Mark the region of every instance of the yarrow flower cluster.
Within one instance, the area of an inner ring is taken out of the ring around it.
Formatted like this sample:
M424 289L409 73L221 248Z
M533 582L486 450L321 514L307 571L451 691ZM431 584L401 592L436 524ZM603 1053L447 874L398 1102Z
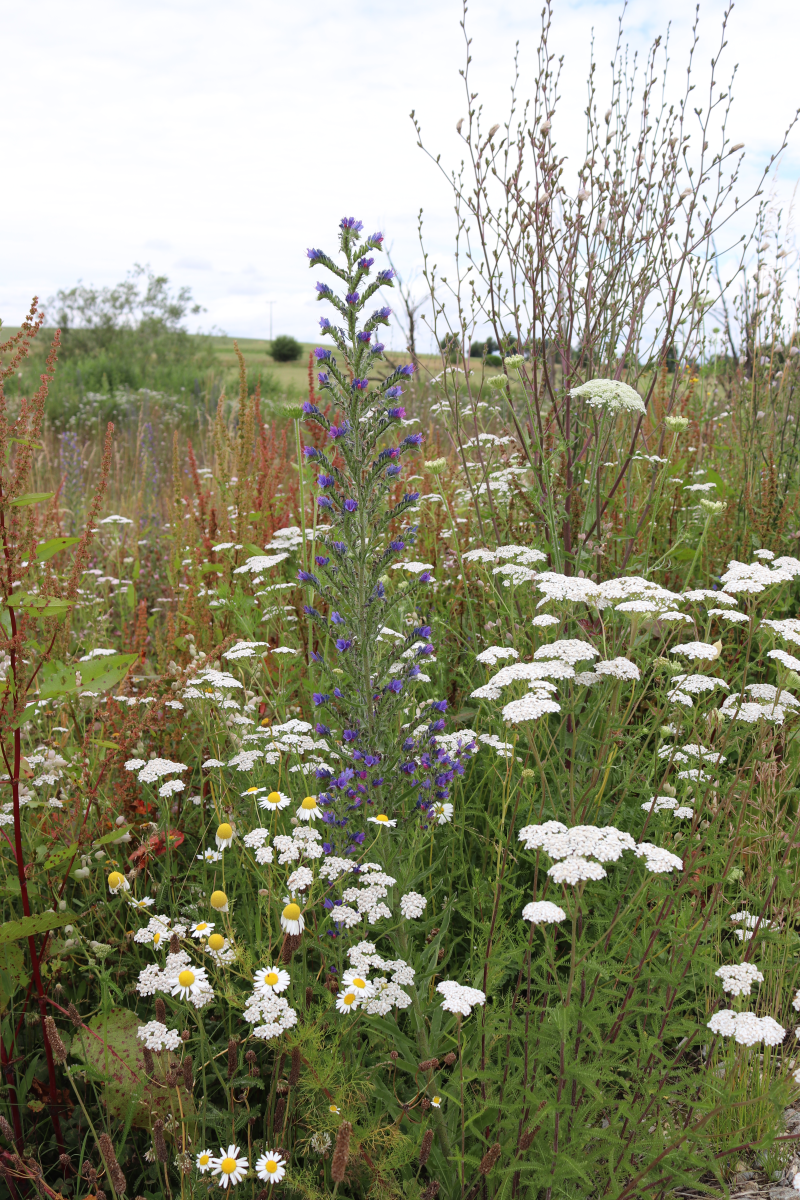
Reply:
M459 984L455 981L442 981L435 990L444 997L441 1003L441 1007L444 1011L463 1016L470 1016L473 1007L485 1005L486 995L482 990Z
M646 412L644 402L635 390L624 382L598 377L570 390L570 396L584 400L591 407L605 409L613 414L619 412L631 412L643 414Z
M735 996L742 995L750 995L753 983L764 981L764 977L760 970L753 964L749 962L739 964L723 965L714 974L722 980L722 990Z
M733 1037L738 1044L752 1047L762 1042L768 1046L780 1045L787 1031L770 1016L759 1017L750 1012L738 1012L726 1009L716 1012L707 1023L709 1029L715 1034L725 1037Z
M519 830L518 839L527 850L541 849L556 861L546 872L555 882L574 885L580 882L605 878L606 872L601 864L618 860L626 850L632 850L637 857L644 857L646 869L652 873L666 873L683 868L682 860L671 852L647 842L636 843L631 835L614 827L576 826L570 829L560 822L552 820L540 825L526 826Z

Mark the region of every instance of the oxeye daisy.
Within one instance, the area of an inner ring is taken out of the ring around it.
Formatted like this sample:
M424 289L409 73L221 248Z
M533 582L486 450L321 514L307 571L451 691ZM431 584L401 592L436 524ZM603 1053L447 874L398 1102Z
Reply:
M397 823L395 819L391 819L385 814L380 814L377 816L368 818L368 821L385 827L395 828Z
M226 940L223 935L216 933L212 933L208 939L208 948L213 952L217 953L224 949Z
M155 899L151 897L144 897L140 899L129 897L128 902L133 908L143 910L155 905Z
M229 912L228 899L224 891L216 890L211 895L210 900L210 904L212 908L219 912L224 913Z
M159 948L163 943L165 936L165 932L160 930L154 930L152 938L152 943L155 948Z
M250 795L254 795L266 790L266 788L262 786L262 787L251 786L239 795L243 797Z
M441 1106L441 1097L435 1094L431 1099L431 1103L433 1107L438 1108Z
M229 1186L235 1186L244 1179L249 1166L248 1158L240 1155L239 1147L235 1145L229 1145L225 1154L220 1150L220 1155L212 1160L212 1174L220 1176L219 1184L223 1189Z
M231 846L233 839L233 829L229 823L223 822L218 826L215 837L216 845L220 851Z
M255 971L254 979L254 987L259 990L280 993L288 988L290 981L290 974L286 971L272 966Z
M201 921L194 924L191 928L191 934L193 938L199 938L209 937L213 931L215 927L214 923Z
M285 1174L285 1161L277 1151L267 1151L256 1161L256 1172L259 1179L274 1185L282 1180Z
M213 1157L211 1150L206 1149L199 1152L196 1157L196 1167L201 1174L207 1173L211 1168Z
M121 873L117 871L113 871L109 875L107 880L109 888L110 894L116 894L121 890L126 891L130 889L130 884Z
M293 900L284 907L281 917L281 926L286 933L297 935L303 932L304 926L304 920L299 906Z
M336 1115L340 1115L340 1110L338 1106L332 1103L329 1107L329 1113Z
M222 859L222 855L219 851L208 848L196 857L199 861L213 862L217 862Z
M309 822L318 819L322 814L315 796L306 796L297 810L296 815L299 820Z
M204 968L185 967L178 974L171 987L171 994L185 1000L197 994L208 985Z
M438 824L443 825L450 822L452 819L454 808L453 803L440 802L433 805L431 811Z
M260 808L272 811L279 811L291 803L290 798L277 791L271 791L265 797L261 798L258 802Z
M359 1002L359 997L354 990L347 990L337 995L336 1005L337 1011L341 1013L349 1013L354 1011L358 1008Z
M374 986L356 971L347 971L342 978L342 987L347 991L354 991L360 1003L371 997L374 991Z

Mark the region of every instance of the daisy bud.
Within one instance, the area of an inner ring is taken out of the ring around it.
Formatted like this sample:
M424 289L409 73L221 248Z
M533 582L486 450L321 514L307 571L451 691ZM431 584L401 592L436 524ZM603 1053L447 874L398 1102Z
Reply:
M423 1137L419 1153L419 1166L422 1167L426 1164L430 1154L433 1138L433 1130L427 1129Z
M50 1016L45 1016L45 1029L47 1037L56 1060L60 1063L65 1063L67 1056L66 1048L55 1024L54 1019Z
M501 1149L500 1143L494 1143L484 1155L479 1164L479 1172L487 1177L500 1157Z
M349 1150L352 1127L351 1123L347 1121L342 1121L338 1129L331 1167L331 1178L334 1183L339 1183L343 1181L349 1156Z

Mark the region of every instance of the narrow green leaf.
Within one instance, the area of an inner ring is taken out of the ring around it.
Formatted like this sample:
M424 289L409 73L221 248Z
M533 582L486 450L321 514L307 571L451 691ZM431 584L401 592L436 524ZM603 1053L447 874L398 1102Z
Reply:
M58 537L39 544L36 549L36 559L39 561L47 561L62 550L80 541L80 537Z
M19 507L41 502L51 499L55 493L29 493L23 494L16 498L7 502L9 507Z

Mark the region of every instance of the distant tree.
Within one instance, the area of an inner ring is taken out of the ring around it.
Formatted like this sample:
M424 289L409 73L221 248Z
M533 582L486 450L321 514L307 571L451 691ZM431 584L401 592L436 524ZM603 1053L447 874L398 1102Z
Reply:
M271 346L271 356L275 362L289 362L296 361L300 356L302 352L302 346L297 340L290 336L286 335L280 335L273 340Z

